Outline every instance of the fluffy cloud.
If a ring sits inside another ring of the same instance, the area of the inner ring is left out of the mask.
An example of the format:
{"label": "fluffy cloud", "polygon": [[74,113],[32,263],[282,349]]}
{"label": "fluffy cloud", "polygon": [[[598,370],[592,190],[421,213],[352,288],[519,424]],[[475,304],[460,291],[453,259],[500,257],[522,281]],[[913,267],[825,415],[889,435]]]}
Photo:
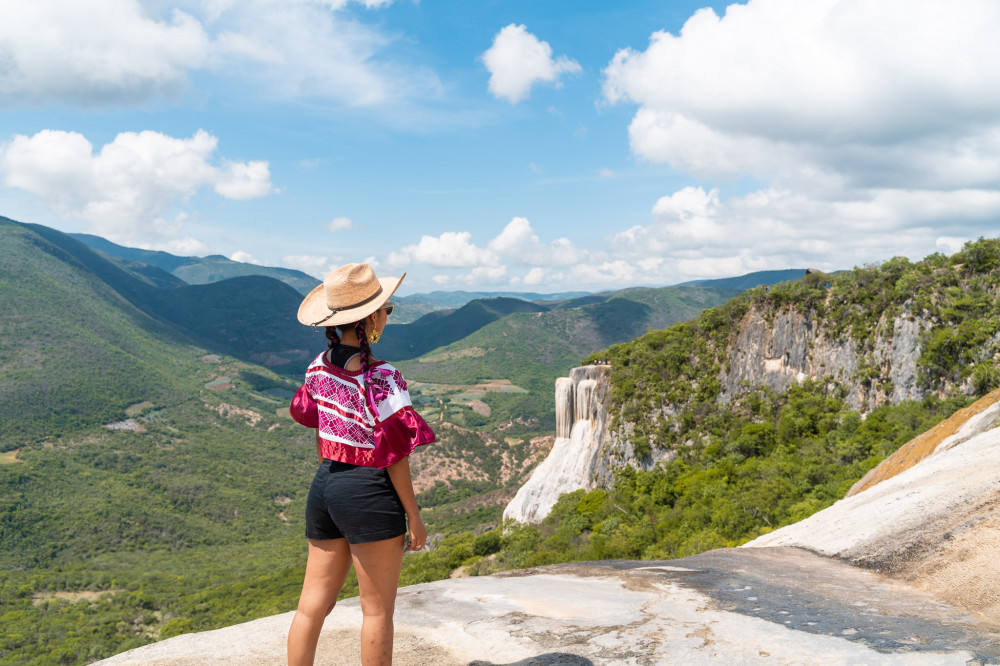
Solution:
{"label": "fluffy cloud", "polygon": [[[994,84],[1000,77],[1000,6],[990,0],[960,0],[946,4],[930,0],[870,2],[863,0],[751,0],[744,5],[731,5],[722,18],[709,8],[696,12],[677,35],[655,32],[646,51],[620,50],[605,70],[604,96],[610,103],[633,103],[638,107],[629,128],[630,147],[637,156],[716,183],[717,187],[688,187],[660,199],[653,208],[652,222],[616,233],[610,243],[613,253],[635,262],[660,257],[655,274],[683,278],[735,273],[784,265],[840,268],[898,255],[919,256],[954,245],[954,239],[996,234],[1000,224],[1000,88]],[[751,178],[763,185],[756,191],[725,197],[721,190],[733,179]]]}
{"label": "fluffy cloud", "polygon": [[564,56],[553,59],[551,46],[527,31],[524,25],[509,24],[495,36],[492,46],[482,56],[482,60],[490,74],[488,88],[494,96],[515,104],[527,97],[532,86],[538,82],[559,83],[560,76],[565,73],[578,73],[582,69],[577,62]]}
{"label": "fluffy cloud", "polygon": [[18,135],[0,149],[0,181],[5,187],[21,189],[38,197],[60,215],[80,218],[89,222],[94,230],[113,239],[128,240],[138,236],[176,235],[184,221],[183,213],[168,221],[164,216],[177,204],[187,199],[204,187],[210,187],[222,197],[241,200],[264,196],[272,191],[268,162],[240,162],[224,161],[218,167],[211,162],[217,146],[217,139],[203,130],[188,139],[179,139],[156,132],[122,133],[95,154],[92,144],[80,133],[44,130],[30,137]]}
{"label": "fluffy cloud", "polygon": [[282,266],[299,270],[320,279],[330,272],[330,260],[327,256],[305,255],[284,255],[281,261]]}
{"label": "fluffy cloud", "polygon": [[[710,9],[699,10],[676,36],[663,32],[654,33],[647,51],[621,50],[606,69],[605,96],[611,102],[629,100],[641,106],[629,131],[636,154],[698,172],[779,174],[791,167],[848,173],[876,156],[880,172],[887,166],[906,166],[909,156],[939,153],[964,156],[966,177],[971,180],[996,179],[995,163],[989,156],[995,149],[1000,96],[1000,42],[994,38],[1000,26],[1000,6],[990,0],[957,0],[946,5],[934,0],[891,0],[875,3],[864,0],[752,0],[746,5],[731,5],[722,19]],[[985,147],[977,144],[982,137],[993,137]],[[968,140],[956,150],[955,141]]]}
{"label": "fluffy cloud", "polygon": [[515,217],[506,226],[497,237],[488,244],[487,249],[499,255],[503,255],[515,261],[532,265],[560,266],[575,263],[583,259],[584,254],[578,250],[568,238],[559,238],[547,245],[543,244],[533,230],[529,221],[525,218]]}
{"label": "fluffy cloud", "polygon": [[[255,87],[273,95],[333,99],[350,106],[368,106],[439,90],[441,84],[432,72],[385,59],[382,54],[392,39],[375,27],[365,25],[342,11],[349,2],[325,0],[177,0],[168,16],[159,17],[141,0],[6,0],[0,28],[0,105],[61,103],[82,104],[136,104],[161,95],[174,96],[184,89],[192,71],[234,74],[256,81]],[[360,4],[372,9],[387,6],[392,0],[361,0]]]}
{"label": "fluffy cloud", "polygon": [[390,252],[385,261],[390,268],[402,268],[413,262],[438,267],[459,267],[490,266],[495,267],[499,265],[499,257],[492,251],[478,247],[471,242],[471,232],[444,232],[438,237],[423,235],[418,243],[407,246],[398,251]]}
{"label": "fluffy cloud", "polygon": [[250,253],[240,250],[239,250],[232,253],[228,258],[233,261],[258,265],[263,265],[260,261],[255,259]]}
{"label": "fluffy cloud", "polygon": [[205,66],[210,56],[211,41],[203,26],[189,14],[175,10],[167,20],[151,19],[136,0],[6,0],[0,27],[0,103],[66,101],[87,104],[114,102],[138,102],[155,93],[176,93],[185,85],[188,71]]}

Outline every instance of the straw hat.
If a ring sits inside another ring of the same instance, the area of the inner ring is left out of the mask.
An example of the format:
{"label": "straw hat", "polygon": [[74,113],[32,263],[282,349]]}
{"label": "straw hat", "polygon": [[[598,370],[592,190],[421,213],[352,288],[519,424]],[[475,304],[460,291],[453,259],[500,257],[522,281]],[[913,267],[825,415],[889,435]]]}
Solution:
{"label": "straw hat", "polygon": [[361,320],[380,309],[398,288],[405,275],[395,278],[377,278],[371,266],[365,262],[343,265],[327,275],[323,283],[315,288],[305,297],[298,310],[297,318],[300,323],[311,326],[328,326],[348,324]]}

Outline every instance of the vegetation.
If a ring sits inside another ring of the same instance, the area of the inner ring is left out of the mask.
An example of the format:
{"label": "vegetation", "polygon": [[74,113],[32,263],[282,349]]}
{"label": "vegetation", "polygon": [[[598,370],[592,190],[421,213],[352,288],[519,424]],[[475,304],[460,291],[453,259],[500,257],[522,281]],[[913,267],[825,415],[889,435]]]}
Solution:
{"label": "vegetation", "polygon": [[846,409],[841,396],[827,394],[821,384],[807,383],[779,396],[764,390],[749,392],[735,411],[718,413],[704,423],[705,440],[679,451],[678,458],[649,472],[621,469],[612,490],[579,491],[563,496],[540,526],[518,526],[505,536],[499,558],[475,565],[478,572],[579,560],[622,559],[673,559],[715,548],[736,546],[769,531],[800,520],[840,499],[857,479],[901,445],[968,403],[966,398],[935,399],[881,407],[862,420],[857,412]]}
{"label": "vegetation", "polygon": [[[611,408],[617,427],[626,424],[633,429],[632,440],[641,455],[653,445],[670,449],[699,435],[701,420],[716,409],[721,390],[720,371],[728,367],[730,343],[750,309],[769,319],[781,312],[797,311],[835,339],[850,339],[858,346],[863,360],[853,379],[870,389],[891,390],[890,379],[863,354],[871,352],[878,336],[889,337],[897,317],[916,319],[921,324],[919,368],[921,388],[927,392],[981,394],[1000,385],[1000,300],[1000,240],[978,239],[950,258],[936,253],[917,263],[898,256],[879,266],[868,266],[832,275],[812,273],[802,279],[776,287],[757,287],[717,308],[703,310],[696,318],[590,355],[588,361],[605,360],[611,363]],[[658,416],[665,402],[677,410],[676,416]]]}

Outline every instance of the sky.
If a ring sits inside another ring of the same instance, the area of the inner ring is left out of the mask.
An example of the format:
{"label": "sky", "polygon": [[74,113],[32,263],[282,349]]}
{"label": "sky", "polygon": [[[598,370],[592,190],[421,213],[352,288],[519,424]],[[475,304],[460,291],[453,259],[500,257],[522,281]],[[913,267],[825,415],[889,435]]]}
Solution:
{"label": "sky", "polygon": [[838,269],[959,249],[966,240],[1000,235],[1000,5],[994,0],[753,0],[741,4],[632,0],[0,0],[0,215],[70,231],[96,234],[123,245],[295,268],[319,277],[342,263],[368,260],[380,275],[408,274],[400,293],[452,290],[556,292],[656,285],[788,268]]}

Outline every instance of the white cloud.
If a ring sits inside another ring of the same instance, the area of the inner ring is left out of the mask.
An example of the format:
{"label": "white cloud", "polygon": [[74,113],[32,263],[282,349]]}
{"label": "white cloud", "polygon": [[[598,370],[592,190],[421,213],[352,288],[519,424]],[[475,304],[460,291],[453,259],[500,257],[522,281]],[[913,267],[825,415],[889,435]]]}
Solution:
{"label": "white cloud", "polygon": [[506,280],[507,272],[507,266],[478,266],[466,274],[452,276],[452,282],[462,283],[469,286],[484,285],[494,285],[502,283]]}
{"label": "white cloud", "polygon": [[597,170],[597,174],[598,178],[608,180],[616,179],[617,175],[612,169],[606,168],[602,168]]}
{"label": "white cloud", "polygon": [[189,14],[175,9],[168,20],[158,20],[149,16],[136,0],[6,0],[0,25],[0,104],[62,102],[89,104],[139,102],[155,94],[176,94],[186,85],[188,71],[203,67],[209,58],[210,38],[200,23]]}
{"label": "white cloud", "polygon": [[[340,11],[347,3],[321,0],[244,0],[238,3],[229,3],[210,24],[217,33],[215,55],[218,63],[242,66],[244,77],[265,81],[269,90],[282,97],[332,99],[351,107],[385,106],[401,100],[433,97],[441,92],[442,86],[434,72],[407,62],[394,61],[384,55],[395,39],[374,26],[364,24]],[[370,8],[385,6],[390,2],[369,0],[363,3]]]}
{"label": "white cloud", "polygon": [[[960,0],[946,5],[934,0],[868,2],[864,0],[751,0],[745,5],[731,5],[722,19],[710,9],[699,10],[677,35],[655,32],[646,51],[621,50],[605,70],[605,98],[611,102],[630,101],[641,106],[629,130],[633,150],[643,158],[669,163],[685,171],[710,175],[751,173],[772,178],[797,178],[803,169],[849,177],[863,173],[869,186],[874,173],[891,174],[896,167],[909,183],[913,173],[932,169],[931,179],[962,179],[967,186],[999,181],[995,155],[1000,116],[1000,42],[994,38],[1000,28],[1000,6],[990,0]],[[933,169],[942,153],[952,159]],[[913,157],[933,159],[913,164]]]}
{"label": "white cloud", "polygon": [[407,246],[398,251],[390,252],[385,261],[390,268],[404,268],[412,262],[439,267],[499,266],[499,258],[494,252],[478,247],[471,242],[471,232],[444,232],[438,237],[423,235],[418,243]]}
{"label": "white cloud", "polygon": [[560,266],[575,263],[584,258],[584,254],[578,250],[568,238],[559,238],[547,245],[542,243],[532,228],[530,223],[526,218],[515,217],[505,227],[501,233],[488,244],[487,249],[499,255],[503,255],[518,262],[534,265]]}
{"label": "white cloud", "polygon": [[307,255],[284,255],[281,261],[282,266],[299,270],[315,277],[322,279],[331,269],[330,260],[327,256]]}
{"label": "white cloud", "polygon": [[527,273],[522,280],[525,285],[537,285],[542,283],[546,277],[546,270],[540,267],[532,267]]}
{"label": "white cloud", "polygon": [[250,253],[240,250],[239,250],[232,253],[229,257],[230,260],[238,262],[247,263],[255,265],[262,265],[262,263],[254,258]]}
{"label": "white cloud", "polygon": [[558,85],[560,76],[565,73],[579,73],[582,69],[577,62],[564,56],[553,59],[551,46],[527,31],[526,26],[512,23],[502,29],[495,37],[492,45],[481,57],[490,75],[488,89],[494,96],[515,104],[528,97],[531,87],[538,82],[546,82]]}
{"label": "white cloud", "polygon": [[[946,4],[931,0],[812,0],[753,0],[729,7],[722,18],[709,9],[696,11],[677,35],[655,32],[646,51],[620,50],[605,70],[604,97],[611,103],[633,103],[638,107],[628,130],[632,151],[639,157],[708,180],[712,185],[682,188],[655,203],[652,222],[612,234],[611,254],[634,261],[665,259],[651,270],[663,279],[716,276],[783,266],[841,268],[902,255],[919,258],[937,249],[958,247],[964,239],[995,234],[1000,226],[1000,87],[995,84],[1000,78],[1000,6],[990,0],[961,0]],[[754,179],[762,184],[758,190],[724,197],[727,180]]]}
{"label": "white cloud", "polygon": [[185,238],[173,239],[165,243],[153,244],[147,249],[159,250],[180,256],[204,256],[209,254],[209,248],[207,244],[190,236]]}
{"label": "white cloud", "polygon": [[346,217],[336,217],[327,224],[327,228],[332,232],[336,232],[354,229],[355,225],[351,219]]}
{"label": "white cloud", "polygon": [[176,235],[185,221],[183,214],[166,221],[163,216],[177,204],[191,197],[202,187],[211,187],[223,197],[242,200],[263,196],[272,191],[267,162],[256,161],[243,163],[224,160],[220,167],[210,163],[218,145],[215,137],[199,129],[190,139],[179,139],[152,131],[122,133],[95,154],[91,143],[80,133],[44,129],[31,137],[18,135],[0,149],[0,181],[5,187],[19,189],[37,196],[59,215],[84,219],[98,232],[112,239],[125,240],[146,236]]}
{"label": "white cloud", "polygon": [[[155,16],[152,3],[134,0],[6,0],[0,28],[0,106],[57,102],[75,104],[138,104],[159,96],[175,96],[186,88],[191,72],[240,77],[255,83],[251,89],[271,95],[335,100],[348,106],[369,106],[437,94],[442,86],[434,73],[406,62],[394,62],[384,54],[394,39],[377,26],[367,25],[343,11],[347,0],[240,0],[178,0],[168,17]],[[373,10],[391,4],[391,0],[358,0]]]}

